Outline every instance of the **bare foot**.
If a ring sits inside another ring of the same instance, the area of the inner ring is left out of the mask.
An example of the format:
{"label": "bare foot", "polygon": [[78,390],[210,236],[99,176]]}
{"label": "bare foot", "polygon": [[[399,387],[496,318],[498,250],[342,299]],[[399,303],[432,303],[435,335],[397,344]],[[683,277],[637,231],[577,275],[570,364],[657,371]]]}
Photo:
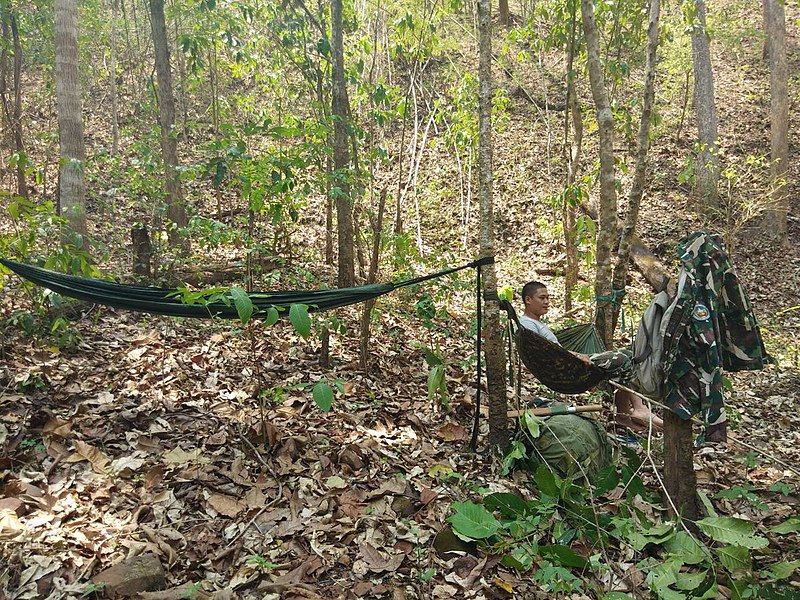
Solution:
{"label": "bare foot", "polygon": [[653,429],[659,431],[663,430],[663,420],[646,410],[635,410],[626,415],[634,424],[647,428],[652,420],[652,425]]}

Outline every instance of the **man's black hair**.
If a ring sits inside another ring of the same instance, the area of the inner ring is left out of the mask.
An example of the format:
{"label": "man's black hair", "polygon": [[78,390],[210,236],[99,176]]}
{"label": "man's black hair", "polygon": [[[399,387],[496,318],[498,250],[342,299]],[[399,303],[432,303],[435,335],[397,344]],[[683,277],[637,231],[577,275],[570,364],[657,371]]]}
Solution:
{"label": "man's black hair", "polygon": [[538,290],[543,288],[546,289],[547,287],[546,285],[540,282],[536,281],[532,281],[525,284],[522,289],[521,293],[521,297],[524,303],[525,298],[528,297],[533,296]]}

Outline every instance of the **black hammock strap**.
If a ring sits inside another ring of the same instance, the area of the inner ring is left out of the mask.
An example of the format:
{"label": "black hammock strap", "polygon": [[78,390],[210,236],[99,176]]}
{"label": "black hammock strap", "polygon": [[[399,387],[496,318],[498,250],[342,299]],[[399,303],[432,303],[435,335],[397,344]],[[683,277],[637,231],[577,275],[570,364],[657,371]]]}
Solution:
{"label": "black hammock strap", "polygon": [[[187,304],[181,300],[182,291],[176,288],[149,287],[123,284],[64,274],[6,259],[0,259],[0,263],[25,279],[65,296],[117,308],[175,317],[237,319],[239,315],[232,298],[228,293],[227,298],[210,302]],[[345,288],[304,291],[254,292],[248,294],[254,308],[254,316],[265,317],[268,309],[274,308],[282,315],[288,314],[291,304],[302,304],[307,306],[309,311],[324,311],[373,299],[403,287],[410,286],[470,268],[477,268],[493,261],[493,257],[477,259],[465,265],[402,281]]]}
{"label": "black hammock strap", "polygon": [[[593,325],[580,325],[555,333],[564,346],[552,342],[532,331],[520,326],[515,309],[505,300],[500,306],[508,312],[509,317],[516,325],[514,336],[521,361],[532,374],[547,387],[557,392],[567,394],[578,394],[588,391],[607,378],[603,371],[593,365],[589,365],[571,353],[570,349],[586,353],[592,353],[603,349]],[[570,342],[578,342],[574,346]]]}

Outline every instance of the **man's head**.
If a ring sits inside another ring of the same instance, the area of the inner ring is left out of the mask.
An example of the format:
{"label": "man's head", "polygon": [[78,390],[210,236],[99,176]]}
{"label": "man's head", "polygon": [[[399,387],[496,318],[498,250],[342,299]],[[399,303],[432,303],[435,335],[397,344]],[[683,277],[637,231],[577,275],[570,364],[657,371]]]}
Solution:
{"label": "man's head", "polygon": [[540,282],[536,281],[532,281],[524,285],[521,293],[525,309],[525,314],[538,320],[546,313],[549,307],[549,294],[546,286]]}

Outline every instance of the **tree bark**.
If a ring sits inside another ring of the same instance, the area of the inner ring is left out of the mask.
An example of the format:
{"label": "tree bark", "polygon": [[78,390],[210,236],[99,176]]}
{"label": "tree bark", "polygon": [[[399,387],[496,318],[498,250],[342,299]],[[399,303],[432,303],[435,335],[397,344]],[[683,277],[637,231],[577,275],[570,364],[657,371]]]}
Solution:
{"label": "tree bark", "polygon": [[354,285],[355,276],[354,269],[354,233],[351,194],[349,175],[350,160],[348,143],[347,126],[349,112],[349,103],[344,76],[343,37],[342,22],[342,0],[331,0],[331,11],[332,99],[332,115],[334,122],[334,191],[337,217],[338,247],[338,283],[340,287],[349,287]]}
{"label": "tree bark", "polygon": [[55,53],[60,153],[59,196],[59,213],[66,218],[73,235],[64,235],[64,243],[74,243],[76,247],[84,247],[87,230],[85,207],[85,181],[84,177],[85,155],[78,70],[78,37],[77,0],[55,0]]}
{"label": "tree bark", "polygon": [[119,118],[118,113],[117,90],[117,17],[119,0],[112,0],[111,38],[110,57],[110,64],[109,68],[110,74],[110,87],[112,118],[112,156],[117,156],[119,148]]}
{"label": "tree bark", "polygon": [[[17,182],[17,192],[20,197],[29,198],[29,191],[25,171],[27,161],[23,139],[22,114],[22,102],[21,98],[22,90],[21,76],[22,58],[22,47],[19,34],[16,12],[13,3],[9,0],[0,4],[0,20],[2,20],[2,34],[5,41],[0,58],[0,101],[2,101],[3,115],[13,140],[12,145],[18,157],[16,166]],[[14,95],[13,106],[9,103],[7,82],[8,68],[8,47],[13,48],[13,87]]]}
{"label": "tree bark", "polygon": [[[624,223],[621,233],[612,280],[612,289],[625,291],[631,248],[638,220],[639,209],[646,182],[647,158],[649,147],[649,134],[654,98],[657,52],[659,37],[660,0],[650,0],[649,10],[645,70],[645,83],[643,93],[642,111],[638,131],[634,174],[628,198],[628,204]],[[616,303],[614,307],[612,329],[616,327],[621,305]]]}
{"label": "tree bark", "polygon": [[189,249],[188,240],[181,231],[186,228],[188,223],[185,204],[178,169],[177,139],[175,133],[175,104],[173,92],[173,82],[171,70],[164,11],[164,0],[150,0],[151,22],[158,86],[159,120],[161,135],[162,158],[164,165],[164,172],[168,222],[168,237],[170,245],[179,247],[186,253]]}
{"label": "tree bark", "polygon": [[781,244],[787,244],[787,221],[789,206],[789,200],[787,183],[789,150],[788,139],[789,110],[785,12],[782,0],[764,0],[765,13],[768,18],[768,32],[767,37],[769,49],[770,81],[771,102],[770,107],[770,121],[772,205],[765,218],[765,230],[778,239]]}
{"label": "tree bark", "polygon": [[[577,48],[577,0],[570,0],[570,38],[568,44],[566,78],[567,96],[565,104],[564,129],[564,141],[567,167],[563,208],[563,222],[566,263],[564,282],[565,299],[564,308],[566,312],[572,311],[572,293],[578,281],[578,262],[576,240],[576,205],[579,200],[576,196],[577,190],[575,186],[582,148],[583,128],[583,114],[577,99],[575,84],[574,58]],[[570,124],[572,128],[572,144],[569,143]]]}
{"label": "tree bark", "polygon": [[693,24],[691,37],[692,45],[694,80],[694,94],[695,112],[698,134],[698,154],[695,169],[696,192],[698,196],[700,212],[707,212],[718,207],[719,154],[717,118],[714,96],[713,71],[711,62],[709,38],[706,31],[706,11],[705,0],[694,0],[696,20]]}
{"label": "tree bark", "polygon": [[[491,0],[478,0],[479,52],[479,153],[480,257],[495,256],[493,209],[493,167],[492,162],[493,148],[491,114],[492,86],[491,63]],[[483,267],[483,291],[485,306],[483,329],[485,348],[489,414],[489,443],[503,447],[508,444],[509,436],[507,425],[507,403],[505,381],[505,358],[503,352],[499,313],[499,303],[497,295],[497,279],[494,263]]]}
{"label": "tree bark", "polygon": [[[377,215],[372,223],[373,235],[372,245],[367,283],[374,284],[376,280],[380,255],[381,239],[383,228],[383,223],[387,192],[385,188],[380,193]],[[375,304],[375,299],[370,299],[365,304],[361,322],[360,335],[360,366],[361,370],[367,372],[369,365],[369,354],[370,326],[372,310]]]}
{"label": "tree bark", "polygon": [[611,258],[612,246],[617,234],[617,199],[615,183],[614,134],[614,120],[606,88],[600,56],[600,45],[599,34],[594,15],[594,8],[592,0],[581,0],[581,11],[587,50],[587,63],[593,99],[596,108],[599,136],[600,190],[598,208],[599,216],[596,249],[596,268],[595,291],[597,306],[595,317],[595,324],[606,346],[610,347],[612,339],[613,306],[612,301],[612,271]]}
{"label": "tree bark", "polygon": [[504,26],[509,25],[510,21],[510,14],[508,0],[498,0],[498,7],[499,17],[500,23]]}
{"label": "tree bark", "polygon": [[664,430],[665,440],[671,440],[669,444],[665,443],[664,454],[664,475],[666,491],[671,500],[669,513],[674,514],[673,506],[682,517],[692,522],[696,521],[698,517],[697,492],[697,483],[693,465],[692,425],[691,420],[684,420],[670,410],[664,412]]}

